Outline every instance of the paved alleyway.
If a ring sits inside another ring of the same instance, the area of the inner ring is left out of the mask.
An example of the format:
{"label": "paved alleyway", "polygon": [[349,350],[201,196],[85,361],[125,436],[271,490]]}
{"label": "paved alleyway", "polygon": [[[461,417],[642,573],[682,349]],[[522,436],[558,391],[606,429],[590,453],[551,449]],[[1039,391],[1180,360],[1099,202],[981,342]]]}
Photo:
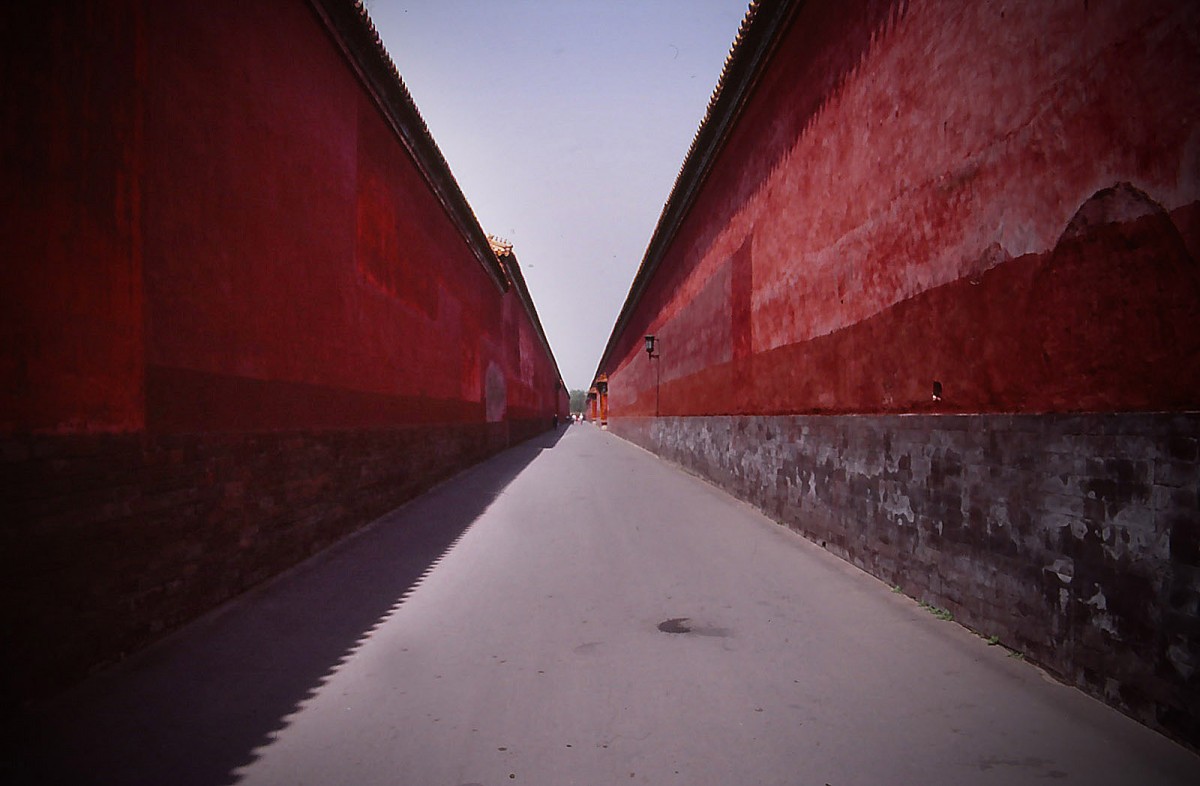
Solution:
{"label": "paved alleyway", "polygon": [[[44,740],[80,783],[417,784],[421,786],[607,784],[1012,784],[1059,780],[1085,784],[1200,783],[1200,759],[950,622],[941,621],[900,595],[695,478],[592,426],[583,424],[517,447],[396,511],[359,536],[60,699],[46,710]],[[660,623],[677,618],[690,633],[662,633]]]}

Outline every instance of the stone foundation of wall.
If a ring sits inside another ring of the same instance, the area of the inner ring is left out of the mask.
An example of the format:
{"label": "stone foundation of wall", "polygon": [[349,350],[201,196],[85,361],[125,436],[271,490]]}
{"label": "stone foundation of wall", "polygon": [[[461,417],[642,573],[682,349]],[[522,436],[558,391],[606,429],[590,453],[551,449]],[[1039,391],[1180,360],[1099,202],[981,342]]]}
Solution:
{"label": "stone foundation of wall", "polygon": [[93,667],[119,658],[317,552],[463,468],[551,427],[546,420],[362,430],[249,434],[37,436],[0,439],[0,591],[3,597],[2,704],[20,701],[77,679]]}
{"label": "stone foundation of wall", "polygon": [[1055,674],[1147,724],[1200,748],[1200,413],[1086,415],[742,416],[614,419],[609,429],[758,506],[768,515],[911,596],[952,612],[957,621],[1026,655]]}

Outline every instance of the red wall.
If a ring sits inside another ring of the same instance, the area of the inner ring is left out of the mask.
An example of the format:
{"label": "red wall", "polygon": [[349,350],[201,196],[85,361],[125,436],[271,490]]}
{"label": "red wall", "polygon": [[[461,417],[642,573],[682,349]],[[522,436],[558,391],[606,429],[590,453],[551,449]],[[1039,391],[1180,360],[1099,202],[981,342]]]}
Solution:
{"label": "red wall", "polygon": [[507,418],[550,418],[558,405],[557,369],[513,288],[501,294],[308,3],[279,0],[217,3],[86,3],[10,13],[29,47],[6,56],[17,86],[7,126],[17,145],[5,162],[6,203],[20,207],[7,217],[4,239],[12,261],[4,266],[6,354],[2,428],[10,432],[178,431],[206,432],[484,422],[484,382],[490,367],[504,379]]}
{"label": "red wall", "polygon": [[3,206],[0,217],[0,575],[0,624],[10,639],[0,651],[0,707],[69,681],[152,640],[318,551],[472,463],[547,429],[567,411],[559,376],[510,254],[508,287],[481,230],[461,223],[470,210],[406,105],[385,113],[373,95],[403,93],[395,81],[370,89],[363,78],[393,80],[357,47],[371,36],[351,3],[292,0],[68,0],[0,5]]}
{"label": "red wall", "polygon": [[[1184,86],[1200,84],[1200,7],[1182,2],[912,3],[804,3],[789,27],[607,362],[613,417],[655,413],[655,372],[641,347],[644,333],[660,336],[661,415],[893,412],[1019,412],[1187,409],[1200,405],[1200,206],[1200,92]],[[942,382],[943,400],[932,401],[933,381]]]}
{"label": "red wall", "polygon": [[3,141],[0,145],[0,242],[3,248],[0,282],[0,430],[117,431],[137,429],[143,425],[143,313],[141,231],[142,184],[140,180],[143,103],[137,86],[144,72],[135,4],[127,2],[94,6],[86,3],[8,4],[3,11],[0,82],[3,86]]}

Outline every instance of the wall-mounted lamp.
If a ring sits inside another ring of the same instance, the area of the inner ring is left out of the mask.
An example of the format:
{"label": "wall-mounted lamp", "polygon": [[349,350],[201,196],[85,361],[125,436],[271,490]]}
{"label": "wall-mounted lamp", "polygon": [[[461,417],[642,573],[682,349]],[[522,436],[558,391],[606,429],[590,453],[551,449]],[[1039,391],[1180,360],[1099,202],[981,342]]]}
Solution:
{"label": "wall-mounted lamp", "polygon": [[[660,407],[659,403],[660,399],[661,368],[661,364],[654,364],[656,373],[655,398],[655,412],[656,418],[660,413]],[[657,338],[652,334],[645,335],[645,349],[649,359],[655,359],[661,357],[655,353]]]}

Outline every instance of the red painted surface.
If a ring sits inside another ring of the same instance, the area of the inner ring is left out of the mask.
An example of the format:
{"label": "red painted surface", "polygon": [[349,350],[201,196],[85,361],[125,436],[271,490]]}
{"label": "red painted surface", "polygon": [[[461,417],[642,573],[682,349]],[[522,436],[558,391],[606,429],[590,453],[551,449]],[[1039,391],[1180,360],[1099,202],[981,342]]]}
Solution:
{"label": "red painted surface", "polygon": [[143,354],[141,222],[141,122],[145,111],[137,85],[145,72],[139,49],[140,17],[136,2],[115,2],[101,6],[85,3],[7,4],[0,14],[0,82],[3,86],[3,134],[0,150],[0,350],[0,432],[32,427],[52,431],[120,431],[140,428],[144,420],[142,396]]}
{"label": "red painted surface", "polygon": [[[11,34],[30,43],[5,54],[14,89],[6,109],[6,199],[4,242],[11,261],[3,267],[5,364],[0,428],[7,432],[180,431],[198,432],[362,427],[551,417],[559,406],[558,372],[514,289],[499,291],[313,10],[305,3],[276,0],[165,3],[129,1],[7,12]],[[493,380],[490,414],[484,398],[489,374]]]}
{"label": "red painted surface", "polygon": [[[609,371],[613,416],[654,414],[656,374],[640,345],[646,332],[661,339],[660,413],[665,415],[824,412],[1019,412],[1193,409],[1200,405],[1200,275],[1196,261],[1200,243],[1200,93],[1180,86],[1200,83],[1200,8],[1184,2],[952,4],[914,2],[805,3],[787,31],[611,355]],[[932,400],[933,381],[944,384],[942,401]]]}
{"label": "red painted surface", "polygon": [[346,42],[303,0],[68,0],[0,5],[3,199],[0,222],[0,558],[8,586],[3,627],[15,644],[0,653],[0,705],[64,683],[163,634],[332,543],[468,465],[547,429],[567,412],[566,394],[531,309],[515,284],[502,292],[460,222],[449,173],[417,141],[411,154],[341,48]]}

